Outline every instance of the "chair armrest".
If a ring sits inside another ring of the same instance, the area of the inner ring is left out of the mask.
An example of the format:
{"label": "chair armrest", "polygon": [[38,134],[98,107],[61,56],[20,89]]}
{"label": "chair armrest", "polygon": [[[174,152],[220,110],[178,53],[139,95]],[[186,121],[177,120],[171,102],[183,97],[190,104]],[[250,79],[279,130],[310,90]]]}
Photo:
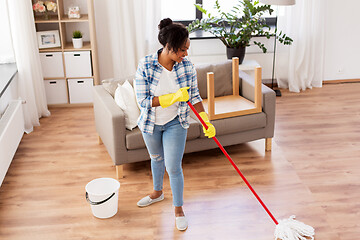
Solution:
{"label": "chair armrest", "polygon": [[107,150],[115,165],[120,165],[126,162],[127,158],[126,140],[125,136],[126,132],[125,121],[125,117],[124,113],[121,108],[117,106],[113,98],[101,85],[93,86],[93,101],[96,130]]}
{"label": "chair armrest", "polygon": [[[266,137],[268,138],[272,138],[274,134],[275,116],[276,95],[274,91],[270,88],[262,84],[262,109],[264,113],[266,113],[267,118],[266,131]],[[241,95],[249,100],[254,101],[255,99],[255,82],[253,78],[244,72],[243,71],[239,71],[239,76],[241,80]]]}

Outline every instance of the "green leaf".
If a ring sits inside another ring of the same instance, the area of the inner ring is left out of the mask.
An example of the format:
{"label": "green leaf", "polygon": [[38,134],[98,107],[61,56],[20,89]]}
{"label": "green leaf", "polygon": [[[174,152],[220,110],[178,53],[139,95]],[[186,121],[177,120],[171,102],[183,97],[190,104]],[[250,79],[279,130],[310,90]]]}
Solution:
{"label": "green leaf", "polygon": [[203,8],[201,4],[194,4],[197,9],[206,15],[207,11]]}

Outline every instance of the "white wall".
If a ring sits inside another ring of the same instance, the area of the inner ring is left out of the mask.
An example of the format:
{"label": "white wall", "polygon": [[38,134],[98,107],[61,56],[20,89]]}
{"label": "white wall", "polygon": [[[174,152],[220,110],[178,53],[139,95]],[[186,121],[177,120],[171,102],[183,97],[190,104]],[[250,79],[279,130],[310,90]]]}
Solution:
{"label": "white wall", "polygon": [[341,1],[335,0],[328,0],[326,8],[326,23],[325,30],[326,34],[324,71],[324,80],[351,79],[360,79],[360,70],[359,65],[360,47],[359,43],[360,35],[360,29],[359,25],[358,12],[360,8],[360,0],[345,0]]}

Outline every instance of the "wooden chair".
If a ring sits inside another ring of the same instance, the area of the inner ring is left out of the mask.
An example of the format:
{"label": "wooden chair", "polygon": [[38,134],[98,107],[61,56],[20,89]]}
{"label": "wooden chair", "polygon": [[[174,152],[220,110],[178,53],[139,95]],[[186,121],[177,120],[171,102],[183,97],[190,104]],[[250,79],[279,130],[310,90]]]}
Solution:
{"label": "wooden chair", "polygon": [[250,114],[257,113],[262,111],[262,102],[261,82],[262,84],[261,75],[261,67],[255,67],[255,101],[253,102],[248,100],[240,95],[239,90],[239,60],[236,56],[232,60],[232,72],[233,94],[227,96],[215,97],[214,80],[214,72],[207,72],[207,97],[209,98],[203,100],[204,107],[208,114],[209,120],[213,120],[227,118],[237,116]]}

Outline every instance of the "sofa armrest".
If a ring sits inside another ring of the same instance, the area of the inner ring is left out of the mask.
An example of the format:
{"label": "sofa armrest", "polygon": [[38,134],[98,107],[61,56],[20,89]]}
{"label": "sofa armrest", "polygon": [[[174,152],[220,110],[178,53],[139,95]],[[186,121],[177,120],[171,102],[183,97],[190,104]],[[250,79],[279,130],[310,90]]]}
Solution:
{"label": "sofa armrest", "polygon": [[127,157],[126,140],[125,136],[126,132],[125,123],[125,117],[124,113],[121,108],[117,106],[114,100],[110,94],[100,85],[93,87],[93,101],[96,130],[107,150],[112,160],[115,165],[120,165],[127,162]]}
{"label": "sofa armrest", "polygon": [[[270,88],[262,84],[262,109],[264,113],[265,113],[267,117],[266,130],[266,138],[272,138],[274,134],[275,116],[276,95],[274,91]],[[239,76],[241,80],[241,95],[249,100],[253,101],[254,103],[255,97],[255,82],[253,78],[244,72],[240,71],[239,72]]]}

